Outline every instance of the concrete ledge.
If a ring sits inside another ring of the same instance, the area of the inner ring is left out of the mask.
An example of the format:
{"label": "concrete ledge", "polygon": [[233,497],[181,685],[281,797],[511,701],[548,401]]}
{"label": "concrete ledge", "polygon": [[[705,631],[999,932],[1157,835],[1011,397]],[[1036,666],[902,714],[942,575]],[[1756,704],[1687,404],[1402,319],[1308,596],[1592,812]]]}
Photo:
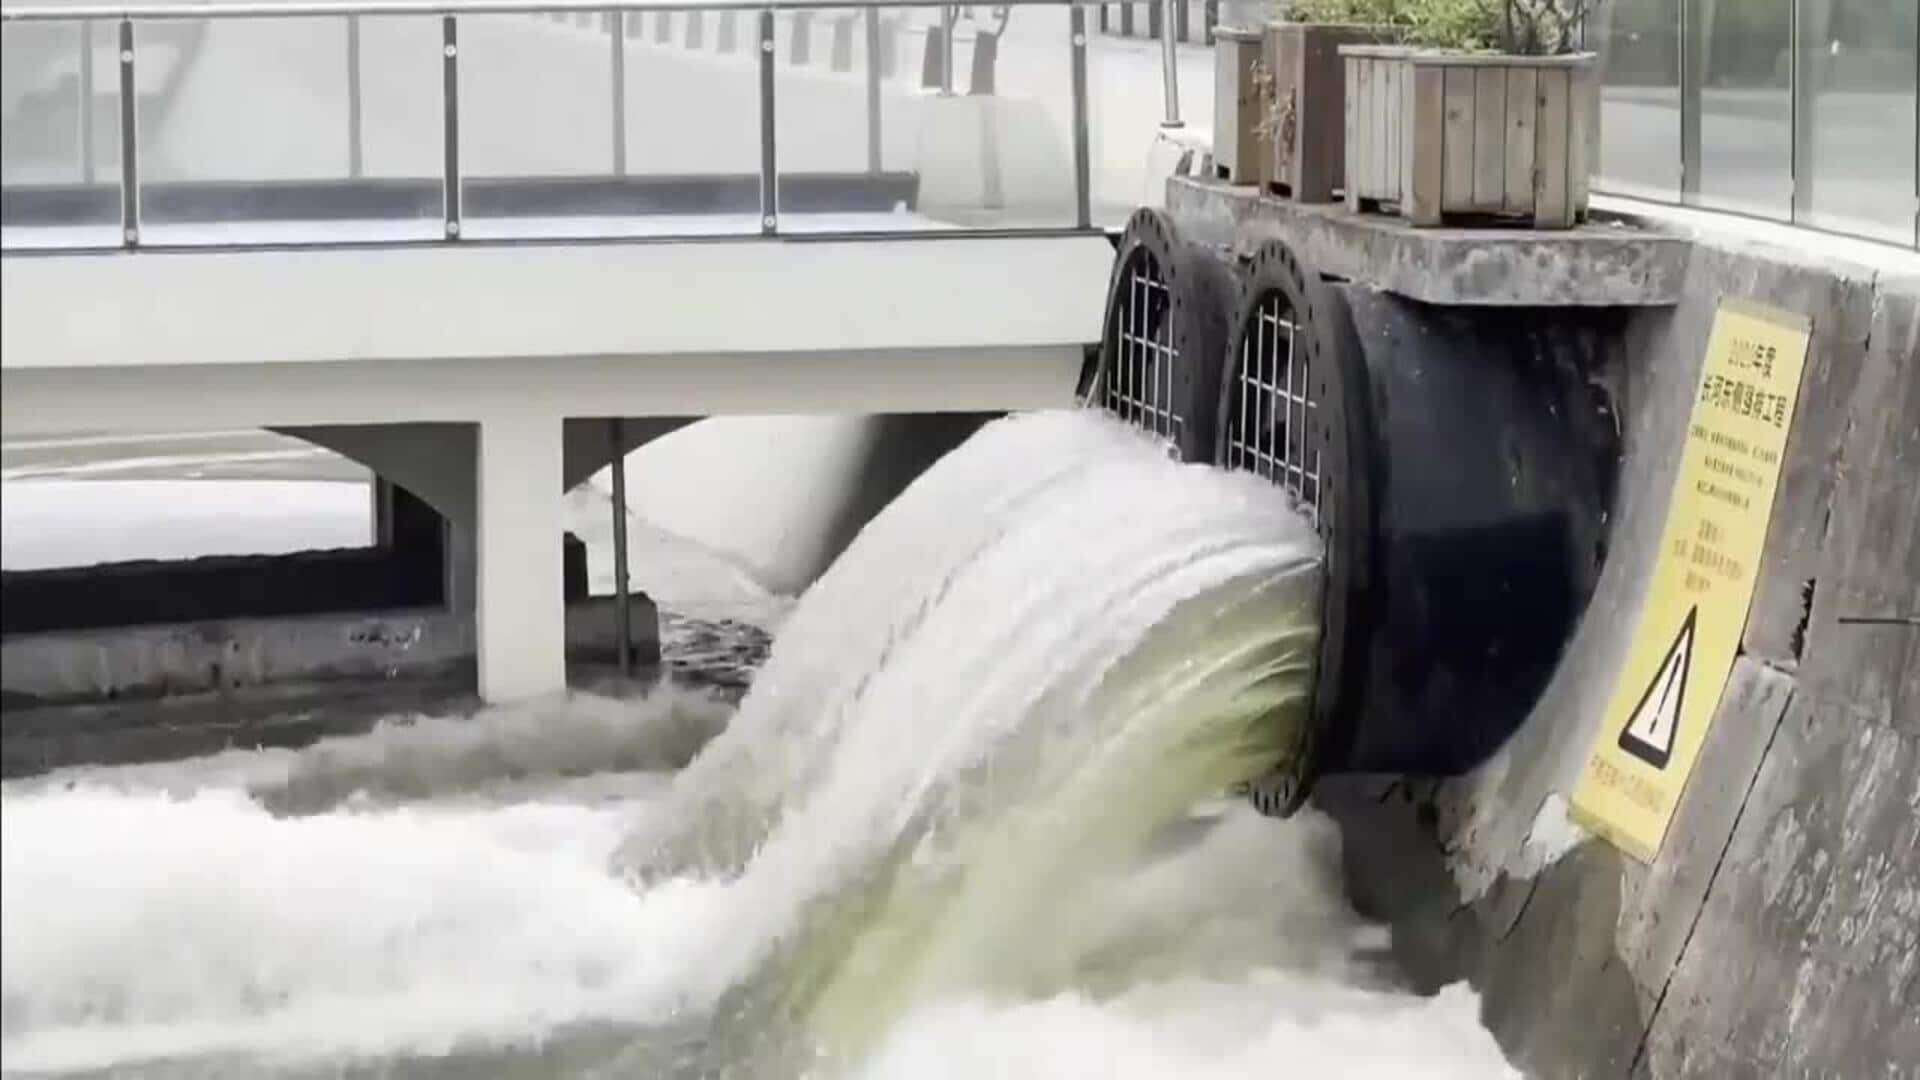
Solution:
{"label": "concrete ledge", "polygon": [[[7,705],[6,735],[17,734],[16,708],[230,691],[302,681],[385,680],[414,675],[441,675],[472,663],[476,653],[474,619],[441,609],[415,609],[381,612],[152,625],[104,630],[11,635],[0,641],[0,696]],[[566,639],[569,655],[589,662],[615,656],[617,606],[611,597],[599,597],[567,605]],[[658,614],[651,600],[638,594],[632,600],[632,641],[638,662],[656,663],[659,655]]]}
{"label": "concrete ledge", "polygon": [[1166,206],[1187,238],[1244,255],[1271,238],[1286,241],[1299,256],[1326,273],[1428,303],[1461,305],[1666,307],[1679,302],[1692,247],[1685,237],[1620,223],[1593,223],[1562,232],[1509,229],[1415,228],[1397,218],[1353,214],[1340,204],[1303,204],[1263,195],[1255,189],[1195,178],[1175,177],[1168,181]]}

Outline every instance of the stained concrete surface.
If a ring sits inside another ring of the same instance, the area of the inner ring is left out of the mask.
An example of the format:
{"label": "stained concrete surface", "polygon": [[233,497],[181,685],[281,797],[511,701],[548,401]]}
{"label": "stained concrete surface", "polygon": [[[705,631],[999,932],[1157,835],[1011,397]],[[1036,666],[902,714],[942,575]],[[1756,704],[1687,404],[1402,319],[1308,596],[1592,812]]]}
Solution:
{"label": "stained concrete surface", "polygon": [[[1423,986],[1466,977],[1483,993],[1483,1017],[1518,1067],[1544,1077],[1920,1076],[1920,624],[1920,574],[1920,291],[1913,278],[1790,250],[1695,236],[1672,308],[1638,311],[1597,380],[1613,389],[1624,425],[1622,467],[1607,566],[1564,660],[1526,724],[1495,757],[1469,775],[1449,781],[1327,781],[1315,799],[1342,821],[1355,902],[1392,923],[1397,959]],[[1809,314],[1813,327],[1803,386],[1743,647],[1659,857],[1647,867],[1588,837],[1556,860],[1537,834],[1574,788],[1635,626],[1677,470],[1714,308],[1733,296]]]}
{"label": "stained concrete surface", "polygon": [[1662,230],[1618,222],[1594,222],[1563,232],[1505,229],[1415,228],[1400,219],[1376,214],[1353,215],[1340,204],[1304,204],[1260,195],[1258,189],[1195,178],[1175,177],[1167,183],[1167,207],[1187,239],[1247,255],[1267,240],[1280,239],[1321,272],[1428,303],[1512,306],[1665,306],[1679,302],[1691,246],[1685,238]]}

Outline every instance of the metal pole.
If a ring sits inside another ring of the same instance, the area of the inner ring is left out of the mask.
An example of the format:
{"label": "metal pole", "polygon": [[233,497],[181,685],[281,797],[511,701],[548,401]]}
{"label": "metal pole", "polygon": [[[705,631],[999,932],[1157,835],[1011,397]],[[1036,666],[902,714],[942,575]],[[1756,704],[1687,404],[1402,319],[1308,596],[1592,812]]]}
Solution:
{"label": "metal pole", "polygon": [[1159,21],[1162,58],[1165,117],[1162,126],[1166,128],[1178,128],[1182,126],[1179,101],[1177,43],[1171,29],[1170,13],[1167,8],[1172,0],[1158,0],[1161,16]]}
{"label": "metal pole", "polygon": [[627,172],[626,101],[626,68],[624,26],[625,12],[616,9],[609,12],[608,26],[611,48],[613,172],[617,176],[625,176]]}
{"label": "metal pole", "polygon": [[1793,5],[1789,20],[1789,77],[1790,179],[1789,220],[1803,223],[1814,209],[1815,181],[1813,162],[1814,112],[1819,90],[1828,84],[1830,72],[1831,5],[1823,0],[1802,0]]}
{"label": "metal pole", "polygon": [[362,177],[364,171],[363,152],[363,120],[361,62],[361,28],[359,15],[350,15],[347,19],[346,31],[349,162],[349,175],[354,178]]}
{"label": "metal pole", "polygon": [[625,463],[624,420],[617,417],[609,421],[610,436],[612,447],[611,469],[614,561],[618,670],[623,679],[631,674],[631,617],[629,591],[628,513]]}
{"label": "metal pole", "polygon": [[951,5],[942,7],[941,71],[940,88],[941,95],[952,95],[954,86],[954,60],[955,54],[954,35],[957,25],[957,9]]}
{"label": "metal pole", "polygon": [[759,17],[759,73],[761,154],[760,161],[761,191],[761,234],[771,236],[777,232],[777,175],[775,109],[775,27],[773,10],[761,10]]}
{"label": "metal pole", "polygon": [[123,240],[126,247],[136,247],[140,238],[140,220],[136,102],[134,29],[131,19],[122,18],[119,24],[118,37],[120,65],[118,95],[120,122],[120,170]]}
{"label": "metal pole", "polygon": [[[1703,95],[1702,69],[1706,51],[1704,42],[1697,40],[1694,33],[1695,11],[1702,4],[1711,4],[1713,0],[1679,0],[1675,15],[1679,30],[1680,180],[1679,202],[1690,204],[1697,201],[1701,180],[1702,141],[1701,110]],[[1702,25],[1711,25],[1711,7],[1706,12],[1708,17]]]}
{"label": "metal pole", "polygon": [[90,20],[81,22],[79,69],[80,95],[78,114],[78,134],[80,145],[80,165],[83,184],[91,185],[95,176],[94,118],[95,90],[93,24]]}
{"label": "metal pole", "polygon": [[868,172],[872,174],[880,173],[882,166],[881,139],[881,102],[882,58],[880,54],[881,42],[878,9],[870,7],[864,11],[866,58],[867,149]]}
{"label": "metal pole", "polygon": [[443,95],[444,109],[443,132],[444,145],[443,190],[445,213],[445,234],[448,239],[457,239],[461,232],[462,202],[459,136],[457,17],[448,13],[442,20],[443,44]]}
{"label": "metal pole", "polygon": [[1090,152],[1088,126],[1087,73],[1087,42],[1085,9],[1076,3],[1071,9],[1070,19],[1071,35],[1071,86],[1073,110],[1073,137],[1076,192],[1076,225],[1081,229],[1091,228],[1090,191]]}

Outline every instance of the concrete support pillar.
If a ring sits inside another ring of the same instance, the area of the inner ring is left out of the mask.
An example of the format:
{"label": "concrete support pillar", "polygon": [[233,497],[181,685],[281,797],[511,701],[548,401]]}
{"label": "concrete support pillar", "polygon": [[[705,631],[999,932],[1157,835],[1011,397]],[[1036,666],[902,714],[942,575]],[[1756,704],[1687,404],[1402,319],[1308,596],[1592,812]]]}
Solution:
{"label": "concrete support pillar", "polygon": [[492,418],[481,422],[478,455],[477,604],[475,613],[480,697],[491,703],[519,701],[565,690],[565,623],[562,562],[562,423],[558,417],[511,416]]}
{"label": "concrete support pillar", "polygon": [[477,543],[474,523],[447,523],[443,526],[446,557],[443,567],[445,604],[451,612],[471,616],[476,611],[477,567]]}
{"label": "concrete support pillar", "polygon": [[393,546],[393,505],[394,489],[390,482],[375,475],[370,485],[371,513],[370,546],[386,549]]}

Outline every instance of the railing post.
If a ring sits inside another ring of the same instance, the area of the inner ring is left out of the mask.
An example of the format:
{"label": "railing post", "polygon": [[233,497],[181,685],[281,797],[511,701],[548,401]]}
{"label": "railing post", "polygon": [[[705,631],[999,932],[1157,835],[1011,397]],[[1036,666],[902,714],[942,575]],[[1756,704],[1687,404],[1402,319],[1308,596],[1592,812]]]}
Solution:
{"label": "railing post", "polygon": [[1789,221],[1804,224],[1814,208],[1815,174],[1813,166],[1815,125],[1814,116],[1818,88],[1826,86],[1830,78],[1831,54],[1825,50],[1815,51],[1804,48],[1806,41],[1829,42],[1833,4],[1803,0],[1792,5],[1789,22],[1789,78],[1790,180]]}
{"label": "railing post", "polygon": [[140,240],[140,215],[136,100],[134,27],[131,19],[122,17],[118,27],[119,65],[118,99],[120,122],[120,170],[123,243],[128,248],[137,246]]}
{"label": "railing post", "polygon": [[882,167],[881,85],[882,73],[881,40],[878,8],[868,7],[864,13],[866,53],[867,155],[869,173],[878,174]]}
{"label": "railing post", "polygon": [[458,239],[461,232],[462,206],[461,173],[459,153],[459,114],[457,17],[450,13],[442,16],[443,58],[444,146],[443,187],[445,214],[445,237],[450,240]]}
{"label": "railing post", "polygon": [[1073,3],[1070,16],[1071,38],[1071,84],[1073,115],[1073,138],[1076,193],[1076,226],[1083,229],[1091,228],[1090,187],[1090,154],[1088,124],[1087,75],[1087,39],[1085,9],[1079,3]]}
{"label": "railing post", "polygon": [[1180,128],[1182,124],[1179,100],[1177,43],[1173,34],[1170,6],[1173,0],[1156,0],[1155,11],[1160,13],[1159,24],[1163,74],[1164,114],[1163,128]]}
{"label": "railing post", "polygon": [[362,177],[364,171],[362,126],[363,118],[361,65],[361,32],[360,15],[347,15],[346,38],[349,176],[356,179]]}
{"label": "railing post", "polygon": [[94,111],[95,77],[93,47],[93,21],[84,19],[81,24],[79,67],[80,97],[78,113],[78,136],[80,144],[80,165],[83,184],[91,186],[95,176]]}
{"label": "railing post", "polygon": [[955,48],[954,37],[957,26],[957,8],[950,5],[942,6],[942,25],[940,91],[942,95],[952,95],[954,88],[954,68]]}
{"label": "railing post", "polygon": [[613,169],[615,176],[625,176],[627,172],[626,101],[626,63],[625,58],[624,11],[616,9],[609,12],[608,27],[611,49],[612,106],[611,110]]}
{"label": "railing post", "polygon": [[1694,33],[1694,11],[1699,0],[1679,0],[1674,15],[1677,22],[1680,61],[1679,80],[1680,136],[1680,203],[1696,204],[1700,188],[1702,153],[1702,128],[1701,115],[1703,96],[1702,60],[1705,56],[1703,44]]}
{"label": "railing post", "polygon": [[770,236],[776,234],[778,222],[775,95],[775,32],[774,13],[770,8],[759,12],[759,57],[761,220],[761,234]]}

